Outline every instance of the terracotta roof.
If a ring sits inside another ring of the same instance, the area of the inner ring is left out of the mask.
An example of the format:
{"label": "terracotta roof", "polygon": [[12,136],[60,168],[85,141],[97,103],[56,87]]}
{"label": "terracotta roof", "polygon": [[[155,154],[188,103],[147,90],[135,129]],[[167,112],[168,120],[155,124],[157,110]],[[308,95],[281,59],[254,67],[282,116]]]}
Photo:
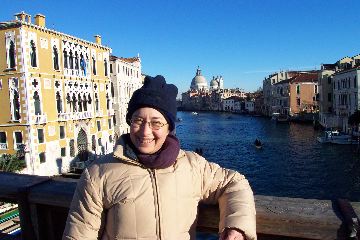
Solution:
{"label": "terracotta roof", "polygon": [[111,61],[118,59],[119,59],[125,62],[131,63],[139,61],[140,59],[139,57],[135,57],[129,58],[119,57],[112,55],[110,56],[110,60],[113,60]]}
{"label": "terracotta roof", "polygon": [[308,82],[317,82],[318,80],[318,74],[316,73],[303,73],[295,77],[291,80],[291,83],[295,83]]}

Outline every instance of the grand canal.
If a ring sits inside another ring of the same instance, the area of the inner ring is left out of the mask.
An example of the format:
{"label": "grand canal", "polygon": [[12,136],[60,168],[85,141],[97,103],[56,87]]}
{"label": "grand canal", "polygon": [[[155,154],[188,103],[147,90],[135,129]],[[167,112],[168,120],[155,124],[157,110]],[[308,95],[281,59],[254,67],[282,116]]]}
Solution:
{"label": "grand canal", "polygon": [[[210,161],[218,163],[227,168],[236,169],[247,177],[256,195],[265,195],[322,199],[346,198],[352,201],[360,201],[360,152],[357,145],[334,145],[317,143],[316,137],[322,132],[316,130],[310,125],[290,123],[277,124],[269,119],[242,115],[222,113],[210,113],[202,112],[197,115],[187,112],[178,112],[178,117],[182,119],[177,125],[176,134],[180,140],[182,148],[193,151],[197,148],[202,148],[204,157]],[[263,149],[256,149],[253,143],[257,137],[263,144]]]}

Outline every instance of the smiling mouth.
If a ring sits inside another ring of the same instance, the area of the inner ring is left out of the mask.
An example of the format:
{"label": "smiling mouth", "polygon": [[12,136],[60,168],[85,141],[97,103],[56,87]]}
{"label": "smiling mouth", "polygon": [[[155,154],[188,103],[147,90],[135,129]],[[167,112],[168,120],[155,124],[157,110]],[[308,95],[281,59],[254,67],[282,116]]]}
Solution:
{"label": "smiling mouth", "polygon": [[147,144],[151,143],[154,139],[138,139],[139,143],[142,144]]}

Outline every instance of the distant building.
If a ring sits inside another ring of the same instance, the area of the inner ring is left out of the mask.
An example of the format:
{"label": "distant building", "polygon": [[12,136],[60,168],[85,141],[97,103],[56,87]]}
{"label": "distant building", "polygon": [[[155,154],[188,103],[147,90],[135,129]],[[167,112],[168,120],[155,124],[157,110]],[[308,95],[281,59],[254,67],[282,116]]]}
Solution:
{"label": "distant building", "polygon": [[205,91],[209,89],[208,88],[207,82],[204,76],[202,76],[201,71],[201,70],[198,66],[195,77],[192,79],[191,83],[190,90],[194,90],[197,91],[201,90]]}
{"label": "distant building", "polygon": [[112,117],[113,113],[109,69],[109,60],[111,49],[102,45],[100,36],[95,36],[95,42],[91,42],[63,33],[45,27],[45,16],[39,14],[34,17],[36,22],[32,23],[30,15],[22,12],[15,15],[15,21],[0,22],[0,51],[3,56],[0,60],[0,69],[1,73],[0,82],[0,154],[14,154],[20,150],[24,151],[26,163],[25,173],[41,175],[52,175],[68,171],[72,162],[86,162],[92,154],[106,154],[113,150],[113,125]]}
{"label": "distant building", "polygon": [[119,138],[123,133],[129,133],[130,128],[126,122],[127,107],[131,97],[134,91],[140,88],[143,84],[144,77],[141,73],[141,61],[140,57],[127,58],[112,56],[110,58],[110,74],[112,83],[113,107],[115,112],[114,116],[115,130],[115,139]]}

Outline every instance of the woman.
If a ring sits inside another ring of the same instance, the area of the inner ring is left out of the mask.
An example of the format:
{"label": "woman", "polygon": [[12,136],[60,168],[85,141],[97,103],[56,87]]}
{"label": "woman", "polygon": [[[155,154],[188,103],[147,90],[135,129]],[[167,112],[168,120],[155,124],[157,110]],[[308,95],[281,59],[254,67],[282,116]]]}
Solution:
{"label": "woman", "polygon": [[197,211],[198,203],[219,204],[220,212],[219,232],[221,240],[246,239],[256,239],[255,206],[252,190],[244,176],[234,171],[221,168],[216,164],[208,162],[198,154],[181,150],[179,140],[171,133],[175,129],[177,88],[171,84],[167,84],[162,76],[151,77],[147,76],[143,86],[135,91],[129,103],[126,118],[130,128],[130,134],[122,135],[116,144],[113,154],[107,155],[98,159],[84,171],[76,189],[69,213],[63,239],[137,239],[148,240],[153,239],[174,240],[195,239]]}

